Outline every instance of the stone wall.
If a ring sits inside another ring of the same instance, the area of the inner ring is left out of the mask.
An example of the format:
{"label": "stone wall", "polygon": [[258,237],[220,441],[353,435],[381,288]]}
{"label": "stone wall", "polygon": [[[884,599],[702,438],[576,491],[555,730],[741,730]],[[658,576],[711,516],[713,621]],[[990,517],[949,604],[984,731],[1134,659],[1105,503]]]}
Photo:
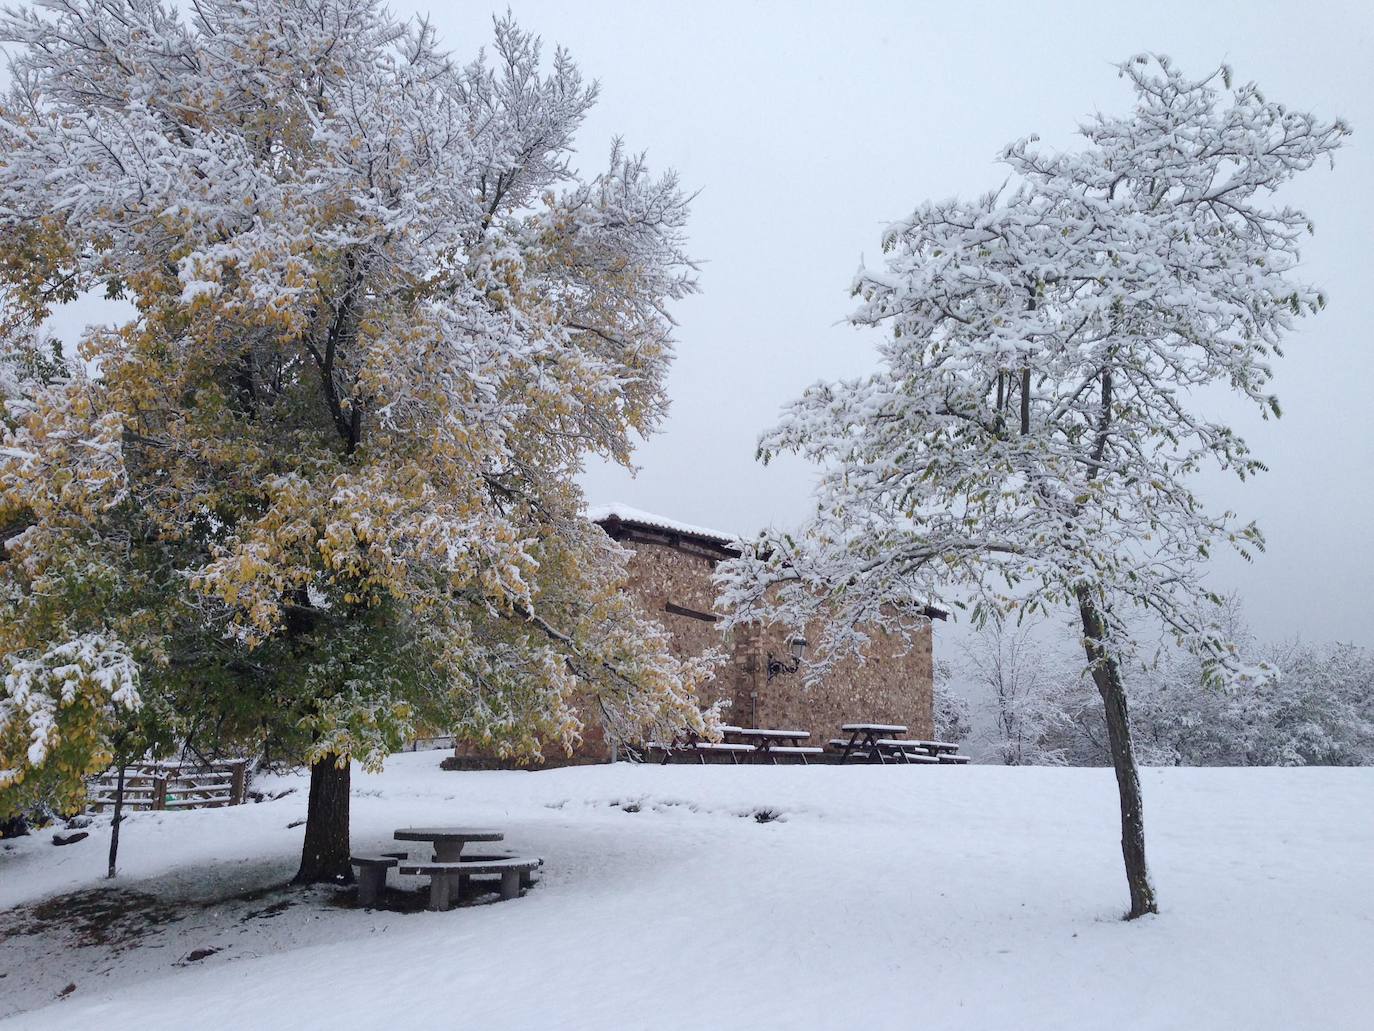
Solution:
{"label": "stone wall", "polygon": [[789,655],[786,635],[770,631],[761,637],[758,647],[763,653],[754,665],[760,670],[754,681],[758,697],[748,725],[771,729],[798,729],[811,731],[810,745],[824,745],[832,738],[843,736],[839,728],[843,723],[864,722],[907,725],[909,736],[925,738],[933,737],[932,632],[928,623],[909,645],[899,637],[880,631],[874,633],[864,661],[845,660],[821,682],[808,688],[801,673],[778,673],[771,682],[767,680],[767,651],[784,658]]}
{"label": "stone wall", "polygon": [[680,656],[697,655],[713,647],[722,647],[723,637],[716,625],[713,609],[714,593],[711,579],[716,559],[704,551],[644,542],[626,543],[634,552],[628,564],[629,590],[639,601],[644,612],[661,623],[672,636],[674,653]]}
{"label": "stone wall", "polygon": [[[726,548],[705,541],[620,525],[611,534],[633,552],[628,564],[629,586],[645,613],[661,622],[671,635],[674,652],[685,657],[720,647],[729,658],[703,688],[699,700],[704,707],[721,698],[732,702],[723,715],[726,723],[754,728],[808,730],[812,736],[804,744],[821,746],[841,734],[839,726],[850,721],[906,724],[912,737],[933,737],[932,709],[933,697],[931,628],[928,623],[904,655],[905,642],[879,631],[874,634],[865,663],[846,661],[815,687],[805,687],[801,673],[780,673],[770,681],[767,676],[768,653],[788,659],[788,636],[779,630],[748,627],[724,636],[713,614],[714,589],[711,577],[716,563],[731,554]],[[610,758],[610,749],[598,725],[588,713],[586,737],[571,760],[551,754],[550,764],[600,762]],[[493,765],[479,751],[461,746],[456,755],[460,765]]]}
{"label": "stone wall", "polygon": [[702,705],[723,697],[732,703],[724,718],[730,724],[771,729],[801,729],[812,733],[808,744],[821,745],[840,734],[839,726],[850,721],[906,724],[912,736],[933,736],[932,633],[928,623],[907,650],[907,642],[881,631],[875,632],[865,662],[845,661],[820,684],[807,688],[800,673],[782,673],[767,679],[767,656],[789,657],[788,635],[776,629],[742,628],[726,639],[711,622],[672,611],[687,609],[710,615],[714,596],[711,574],[720,556],[632,537],[621,541],[635,551],[629,563],[630,586],[648,614],[661,621],[671,634],[677,654],[697,654],[709,647],[723,647],[729,659],[703,691]]}

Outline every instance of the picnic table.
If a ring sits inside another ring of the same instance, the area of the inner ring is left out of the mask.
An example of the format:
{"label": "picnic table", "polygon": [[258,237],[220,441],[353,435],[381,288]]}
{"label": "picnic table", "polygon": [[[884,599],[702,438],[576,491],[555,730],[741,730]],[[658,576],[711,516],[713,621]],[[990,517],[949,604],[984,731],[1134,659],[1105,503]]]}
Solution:
{"label": "picnic table", "polygon": [[459,862],[464,845],[468,842],[488,842],[504,840],[503,832],[490,829],[466,827],[416,827],[398,829],[394,834],[395,839],[401,841],[428,841],[433,843],[436,862]]}
{"label": "picnic table", "polygon": [[921,746],[920,742],[910,739],[880,739],[876,742],[880,763],[887,757],[906,764],[934,764],[940,762],[937,757]]}
{"label": "picnic table", "polygon": [[365,907],[378,906],[384,893],[387,871],[394,868],[402,876],[430,876],[430,910],[445,910],[454,904],[473,876],[499,875],[501,899],[517,898],[521,887],[529,887],[533,882],[534,873],[543,863],[542,858],[517,856],[506,852],[462,856],[462,849],[467,842],[490,842],[504,840],[503,832],[485,828],[463,827],[414,827],[399,829],[393,833],[396,840],[431,842],[434,848],[434,857],[429,861],[411,858],[408,852],[395,852],[376,855],[353,855],[350,862],[359,870],[359,905]]}
{"label": "picnic table", "polygon": [[723,742],[698,741],[693,742],[690,746],[695,752],[701,764],[706,765],[706,754],[725,754],[729,756],[732,764],[739,765],[739,756],[751,754],[756,750],[752,744]]}
{"label": "picnic table", "polygon": [[713,742],[704,740],[695,732],[688,730],[678,733],[671,742],[651,742],[648,748],[660,750],[663,754],[662,765],[667,765],[675,753],[680,752],[694,754],[702,765],[706,765],[706,754],[721,754],[729,756],[732,764],[738,765],[740,756],[755,753],[755,745],[738,742]]}
{"label": "picnic table", "polygon": [[847,741],[840,739],[832,740],[832,746],[843,747],[842,764],[848,762],[851,757],[886,762],[885,753],[891,753],[893,749],[879,743],[891,740],[893,734],[905,734],[908,728],[904,725],[867,723],[851,723],[842,725],[841,730],[851,736]]}
{"label": "picnic table", "polygon": [[780,756],[794,756],[801,759],[803,765],[808,764],[807,756],[822,754],[823,748],[800,745],[802,741],[810,737],[810,732],[799,730],[774,730],[758,728],[745,728],[723,725],[720,729],[725,737],[738,739],[739,743],[751,745],[761,760],[771,760],[775,766]]}
{"label": "picnic table", "polygon": [[966,764],[971,761],[969,756],[958,754],[958,743],[928,740],[911,739],[909,740],[879,742],[891,746],[902,746],[907,756],[906,761],[917,761],[926,763],[955,764]]}
{"label": "picnic table", "polygon": [[967,764],[971,762],[970,756],[958,754],[959,745],[955,743],[936,741],[921,741],[916,742],[923,747],[942,764]]}
{"label": "picnic table", "polygon": [[851,735],[848,739],[839,738],[830,740],[831,747],[844,750],[840,762],[846,762],[851,758],[885,764],[890,761],[907,764],[967,764],[970,757],[957,754],[959,747],[956,743],[895,737],[907,731],[905,726],[895,725],[857,723],[843,725],[841,729]]}

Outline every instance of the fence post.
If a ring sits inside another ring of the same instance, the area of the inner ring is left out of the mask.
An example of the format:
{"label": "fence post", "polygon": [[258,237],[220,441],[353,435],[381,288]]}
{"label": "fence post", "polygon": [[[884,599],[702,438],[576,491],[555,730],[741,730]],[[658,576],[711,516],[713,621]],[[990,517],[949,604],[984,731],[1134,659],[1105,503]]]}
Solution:
{"label": "fence post", "polygon": [[166,776],[154,775],[152,778],[152,790],[151,809],[156,810],[161,810],[165,809],[166,794],[168,782]]}
{"label": "fence post", "polygon": [[246,793],[246,778],[247,766],[246,761],[240,760],[231,763],[231,794],[230,805],[244,804]]}

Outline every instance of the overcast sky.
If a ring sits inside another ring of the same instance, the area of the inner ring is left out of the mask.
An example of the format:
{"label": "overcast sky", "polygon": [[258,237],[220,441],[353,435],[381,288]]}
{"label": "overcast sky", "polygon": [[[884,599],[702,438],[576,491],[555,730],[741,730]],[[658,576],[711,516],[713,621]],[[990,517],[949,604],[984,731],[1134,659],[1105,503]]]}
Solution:
{"label": "overcast sky", "polygon": [[[874,367],[872,333],[845,327],[849,284],[862,256],[877,261],[880,230],[924,199],[982,192],[1006,178],[993,158],[1002,144],[1031,132],[1063,145],[1086,114],[1124,109],[1130,97],[1113,64],[1146,49],[1169,54],[1189,73],[1201,74],[1223,60],[1282,103],[1348,119],[1356,131],[1333,169],[1316,168],[1288,194],[1312,214],[1318,231],[1304,250],[1307,277],[1329,289],[1330,307],[1293,337],[1276,382],[1286,416],[1267,425],[1244,409],[1227,410],[1272,471],[1246,485],[1208,478],[1204,495],[1261,523],[1271,546],[1252,566],[1224,557],[1214,567],[1218,585],[1241,592],[1251,620],[1264,635],[1374,642],[1374,488],[1374,273],[1374,3],[1214,3],[762,3],[600,4],[522,1],[512,6],[521,25],[569,48],[586,74],[601,79],[602,97],[580,137],[581,167],[594,172],[615,133],[698,191],[690,234],[702,262],[701,294],[679,306],[679,353],[670,384],[672,411],[663,431],[639,448],[637,478],[612,468],[591,468],[583,480],[591,503],[616,500],[700,525],[747,533],[766,523],[796,524],[807,511],[814,470],[795,461],[762,467],[753,460],[756,440],[786,402],[815,380],[862,373]],[[455,53],[465,55],[490,34],[482,5],[436,6],[422,2],[397,9],[427,10]]]}
{"label": "overcast sky", "polygon": [[[1313,216],[1318,231],[1304,250],[1307,277],[1329,290],[1330,308],[1294,335],[1276,381],[1286,416],[1272,424],[1239,407],[1226,410],[1272,471],[1249,485],[1207,478],[1204,496],[1261,522],[1271,546],[1252,566],[1225,556],[1213,567],[1217,586],[1242,593],[1252,624],[1263,634],[1374,643],[1374,612],[1367,597],[1374,577],[1374,402],[1374,278],[1370,251],[1374,227],[1374,3],[1355,2],[958,3],[605,3],[523,0],[512,7],[521,25],[569,48],[587,76],[599,78],[603,92],[580,137],[580,165],[587,174],[599,170],[615,133],[699,192],[690,226],[694,253],[702,259],[701,294],[679,305],[679,354],[670,382],[672,412],[662,432],[639,448],[637,478],[614,468],[590,468],[583,480],[591,504],[616,500],[696,524],[747,534],[766,524],[795,525],[807,511],[814,470],[793,460],[762,467],[754,461],[755,442],[783,405],[812,382],[871,370],[874,334],[846,327],[849,284],[862,256],[878,261],[880,231],[924,199],[980,193],[1006,178],[994,155],[1005,142],[1033,132],[1053,144],[1069,144],[1078,121],[1095,110],[1122,111],[1130,99],[1113,63],[1144,49],[1167,53],[1189,74],[1203,74],[1223,60],[1284,104],[1348,119],[1356,130],[1333,169],[1315,168],[1287,194]],[[400,12],[429,11],[447,47],[464,60],[490,39],[490,7],[480,3],[447,5],[396,3]]]}

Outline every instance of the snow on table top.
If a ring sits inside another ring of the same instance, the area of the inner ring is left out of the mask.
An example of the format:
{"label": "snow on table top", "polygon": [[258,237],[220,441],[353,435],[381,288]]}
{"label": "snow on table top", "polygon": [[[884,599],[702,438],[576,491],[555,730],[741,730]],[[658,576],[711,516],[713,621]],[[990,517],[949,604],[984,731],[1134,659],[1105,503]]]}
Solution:
{"label": "snow on table top", "polygon": [[908,748],[919,748],[924,749],[928,747],[927,742],[910,739],[877,739],[876,743],[881,746],[887,747]]}
{"label": "snow on table top", "polygon": [[394,834],[395,840],[438,841],[492,841],[503,840],[504,832],[487,828],[455,827],[412,827],[395,830]]}
{"label": "snow on table top", "polygon": [[842,724],[841,730],[849,732],[864,731],[896,733],[905,733],[908,728],[903,725],[888,725],[861,723]]}
{"label": "snow on table top", "polygon": [[683,522],[637,509],[619,502],[589,507],[585,513],[589,521],[599,523],[612,519],[639,524],[655,528],[730,544],[738,539],[736,535]]}

